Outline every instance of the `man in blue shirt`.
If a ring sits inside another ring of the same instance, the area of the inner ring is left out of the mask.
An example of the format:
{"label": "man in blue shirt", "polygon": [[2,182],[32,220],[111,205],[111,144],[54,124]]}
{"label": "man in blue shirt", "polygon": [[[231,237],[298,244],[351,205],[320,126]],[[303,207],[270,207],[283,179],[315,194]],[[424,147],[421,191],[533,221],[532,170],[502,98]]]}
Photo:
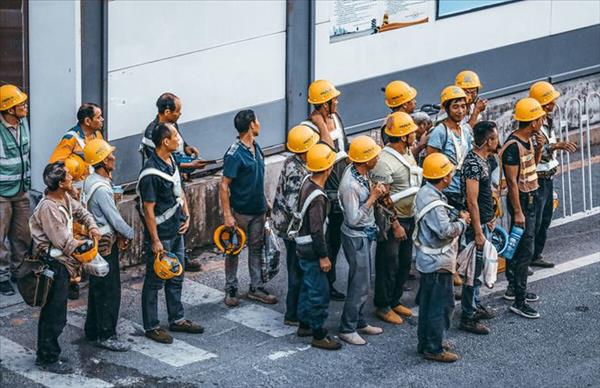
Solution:
{"label": "man in blue shirt", "polygon": [[[247,236],[248,246],[248,262],[250,278],[250,287],[247,298],[267,304],[277,304],[277,298],[264,289],[261,277],[262,257],[262,251],[264,243],[264,228],[267,209],[267,204],[264,193],[264,156],[260,147],[255,140],[260,132],[260,124],[253,110],[242,110],[235,115],[234,125],[239,134],[237,141],[233,143],[224,156],[223,175],[220,185],[220,198],[223,209],[225,227],[232,228],[238,226],[243,229]],[[238,263],[238,255],[228,255],[225,261],[226,285],[226,291],[225,304],[230,307],[239,306],[237,273]]]}

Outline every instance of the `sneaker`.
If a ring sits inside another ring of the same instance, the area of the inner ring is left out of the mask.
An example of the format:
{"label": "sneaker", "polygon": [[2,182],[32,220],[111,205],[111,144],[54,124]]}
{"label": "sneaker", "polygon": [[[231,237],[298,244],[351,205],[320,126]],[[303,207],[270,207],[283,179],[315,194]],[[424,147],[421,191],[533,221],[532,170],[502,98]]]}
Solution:
{"label": "sneaker", "polygon": [[532,261],[530,265],[533,266],[545,268],[552,268],[556,265],[555,264],[544,260],[541,257],[537,259],[533,261]]}
{"label": "sneaker", "polygon": [[166,344],[170,344],[173,343],[173,337],[165,330],[161,328],[157,328],[157,329],[150,330],[145,332],[145,336],[148,338],[160,343]]}
{"label": "sneaker", "polygon": [[341,333],[339,334],[339,338],[348,343],[352,345],[362,346],[367,344],[367,341],[363,338],[356,332],[351,332],[353,333]]}
{"label": "sneaker", "polygon": [[528,271],[527,274],[528,276],[532,276],[534,273],[533,269],[530,267],[528,267]]}
{"label": "sneaker", "polygon": [[527,303],[524,303],[519,306],[520,305],[514,304],[509,307],[510,311],[511,311],[516,314],[530,319],[535,319],[540,317],[540,314],[534,309],[530,307]]}
{"label": "sneaker", "polygon": [[299,321],[295,320],[292,320],[284,319],[284,325],[289,326],[293,326],[295,327],[299,326]]}
{"label": "sneaker", "polygon": [[412,310],[400,304],[399,304],[392,308],[393,311],[399,315],[406,317],[412,317],[413,315]]}
{"label": "sneaker", "polygon": [[438,354],[426,353],[424,353],[424,358],[428,360],[446,363],[452,363],[458,360],[459,358],[457,354],[453,352],[444,350],[446,351],[444,351]]}
{"label": "sneaker", "polygon": [[297,336],[300,337],[306,337],[313,336],[313,331],[311,328],[307,328],[299,327],[297,331]]}
{"label": "sneaker", "polygon": [[369,325],[368,324],[362,328],[358,328],[357,331],[359,334],[368,335],[379,335],[383,333],[384,332],[383,328],[378,327]]}
{"label": "sneaker", "polygon": [[475,319],[478,320],[488,320],[496,317],[497,315],[496,311],[493,308],[484,306],[482,305],[478,305],[475,314]]}
{"label": "sneaker", "polygon": [[5,281],[0,282],[0,293],[3,295],[7,296],[11,296],[15,294],[15,291],[10,281],[7,280]]}
{"label": "sneaker", "polygon": [[387,312],[380,309],[375,310],[375,315],[379,318],[385,322],[397,325],[399,325],[403,323],[403,319],[393,310],[388,310]]}
{"label": "sneaker", "polygon": [[78,283],[71,283],[69,286],[68,295],[68,299],[71,300],[78,300],[80,296],[80,288]]}
{"label": "sneaker", "polygon": [[40,370],[52,373],[59,374],[71,374],[75,372],[68,362],[63,361],[59,360],[55,362],[49,363],[44,362],[36,360],[35,364]]}
{"label": "sneaker", "polygon": [[334,301],[344,301],[346,297],[342,292],[340,292],[337,290],[332,286],[331,285],[330,292],[330,299]]}
{"label": "sneaker", "polygon": [[255,289],[251,287],[248,293],[248,298],[266,304],[277,304],[277,298],[273,295],[268,292],[265,288],[259,287]]}
{"label": "sneaker", "polygon": [[174,323],[170,324],[169,329],[174,332],[181,332],[193,334],[201,334],[204,332],[204,328],[201,325],[193,323],[192,321],[186,319],[178,323]]}
{"label": "sneaker", "polygon": [[[506,300],[513,301],[517,298],[516,297],[514,290],[511,288],[507,288],[503,297]],[[529,292],[528,291],[525,295],[525,300],[528,302],[534,302],[539,300],[539,296],[533,293]]]}
{"label": "sneaker", "polygon": [[238,306],[240,302],[239,301],[237,294],[237,290],[235,289],[230,289],[226,294],[224,301],[225,305],[229,307],[234,307]]}
{"label": "sneaker", "polygon": [[94,343],[96,347],[112,351],[119,352],[123,352],[131,350],[131,346],[129,343],[119,340],[115,335],[109,338],[104,340],[99,340]]}
{"label": "sneaker", "polygon": [[528,302],[535,302],[539,300],[539,296],[537,294],[529,292],[527,292],[525,296],[525,300]]}
{"label": "sneaker", "polygon": [[516,297],[513,289],[509,287],[510,288],[507,288],[503,296],[503,297],[505,300],[514,301]]}
{"label": "sneaker", "polygon": [[190,259],[186,261],[185,267],[185,271],[188,272],[198,272],[202,271],[202,264],[201,264],[199,259]]}
{"label": "sneaker", "polygon": [[342,344],[328,335],[321,339],[313,339],[311,343],[311,346],[322,349],[327,350],[338,350],[342,348]]}
{"label": "sneaker", "polygon": [[463,320],[461,319],[459,326],[459,329],[468,332],[481,335],[486,335],[490,333],[490,329],[476,320],[475,319]]}

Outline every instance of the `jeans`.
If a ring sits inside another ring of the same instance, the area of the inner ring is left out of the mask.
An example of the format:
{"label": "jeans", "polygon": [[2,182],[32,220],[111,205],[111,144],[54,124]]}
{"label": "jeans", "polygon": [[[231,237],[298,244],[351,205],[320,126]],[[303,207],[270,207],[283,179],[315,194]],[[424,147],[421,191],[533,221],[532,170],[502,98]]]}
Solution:
{"label": "jeans", "polygon": [[[483,256],[483,250],[476,250],[476,259],[473,286],[467,286],[465,281],[463,284],[461,301],[462,313],[461,319],[466,320],[472,319],[476,311],[479,304],[479,293],[482,282],[479,278],[483,270],[485,258]],[[473,228],[469,227],[466,233],[466,238],[467,244],[475,240]],[[487,225],[481,225],[486,240],[491,241],[491,231]]]}
{"label": "jeans", "polygon": [[44,363],[52,363],[58,361],[61,349],[58,343],[58,338],[61,334],[67,322],[67,307],[69,283],[69,273],[66,267],[57,260],[50,260],[48,266],[54,273],[54,280],[50,289],[45,306],[41,309],[38,326],[37,347],[37,360]]}
{"label": "jeans", "polygon": [[533,260],[540,258],[546,242],[547,236],[547,232],[553,217],[553,178],[539,178],[538,200],[536,202],[536,228],[535,245],[533,257]]}
{"label": "jeans", "polygon": [[103,258],[109,263],[109,273],[104,277],[98,277],[90,275],[87,314],[84,330],[87,340],[105,340],[115,335],[119,316],[121,294],[121,290],[119,262],[119,250],[116,242],[114,243],[111,250],[110,254]]}
{"label": "jeans", "polygon": [[[27,192],[22,192],[10,198],[0,196],[0,281],[8,281],[10,276],[8,272],[13,272],[21,263],[28,252],[31,242],[31,236],[28,222],[31,215],[29,198]],[[10,245],[10,250],[6,245],[7,237]]]}
{"label": "jeans", "polygon": [[[263,249],[265,232],[264,228],[265,222],[265,213],[258,215],[246,215],[234,213],[237,225],[246,233],[248,249],[248,264],[250,279],[250,287],[255,289],[263,286],[261,275]],[[225,267],[226,283],[225,288],[227,292],[238,289],[237,271],[239,262],[238,255],[228,255],[225,260]]]}
{"label": "jeans", "polygon": [[[536,230],[536,206],[537,196],[535,191],[531,193],[519,193],[519,199],[521,207],[525,217],[525,226],[523,234],[512,259],[507,261],[507,268],[506,275],[508,282],[508,287],[514,290],[515,294],[515,304],[518,305],[524,303],[527,286],[528,268],[533,258]],[[511,217],[511,230],[514,223],[514,210],[509,200],[508,203],[508,210]]]}
{"label": "jeans", "polygon": [[340,332],[345,333],[350,333],[354,332],[359,328],[364,328],[367,324],[364,318],[363,310],[367,300],[370,286],[371,258],[371,250],[372,242],[366,237],[349,237],[342,233],[342,245],[349,267],[347,293],[341,318]]}
{"label": "jeans", "polygon": [[287,265],[288,285],[286,299],[286,307],[285,320],[294,321],[298,321],[298,307],[302,277],[302,271],[300,268],[298,261],[298,257],[296,253],[296,244],[294,240],[283,239],[286,249],[286,259]]}
{"label": "jeans", "polygon": [[386,311],[398,305],[403,294],[403,289],[411,269],[413,243],[412,236],[414,229],[414,218],[400,219],[400,223],[405,230],[407,236],[406,240],[402,241],[396,240],[391,229],[388,233],[387,240],[378,242],[377,246],[375,262],[375,272],[376,272],[374,301],[375,307]]}
{"label": "jeans", "polygon": [[298,261],[302,274],[302,280],[298,310],[299,319],[302,327],[310,327],[315,333],[319,333],[323,336],[323,327],[328,315],[329,299],[329,283],[326,273],[321,270],[318,259],[307,259],[300,257]]}
{"label": "jeans", "polygon": [[[184,272],[179,276],[166,280],[159,278],[153,270],[154,255],[151,249],[151,243],[148,238],[146,241],[146,272],[142,292],[142,313],[144,330],[147,331],[159,328],[158,307],[158,291],[164,287],[168,316],[168,320],[170,324],[182,322],[184,315],[184,308],[181,301],[182,286],[184,278]],[[184,252],[185,248],[183,235],[178,235],[170,240],[161,240],[164,249],[176,255],[182,265],[184,265]]]}
{"label": "jeans", "polygon": [[421,273],[420,281],[419,298],[418,335],[418,351],[427,353],[436,354],[442,353],[442,343],[444,336],[444,332],[450,328],[450,324],[452,313],[454,308],[453,291],[453,274],[444,272],[434,272],[432,273]]}
{"label": "jeans", "polygon": [[332,288],[337,278],[336,275],[336,269],[337,257],[341,247],[342,242],[341,237],[341,227],[343,223],[343,213],[334,212],[330,212],[328,216],[328,224],[326,236],[327,242],[328,244],[329,258],[331,262],[331,270],[326,274],[331,288]]}

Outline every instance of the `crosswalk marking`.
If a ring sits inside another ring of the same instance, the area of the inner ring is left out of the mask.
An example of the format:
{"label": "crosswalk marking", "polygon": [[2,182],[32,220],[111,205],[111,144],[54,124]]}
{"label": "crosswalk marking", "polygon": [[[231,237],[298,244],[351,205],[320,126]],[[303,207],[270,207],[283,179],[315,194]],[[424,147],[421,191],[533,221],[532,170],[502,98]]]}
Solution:
{"label": "crosswalk marking", "polygon": [[268,308],[254,304],[250,304],[245,306],[232,309],[224,316],[230,320],[241,324],[252,329],[259,331],[274,337],[279,337],[291,334],[297,330],[294,327],[283,325],[283,314]]}
{"label": "crosswalk marking", "polygon": [[222,301],[224,297],[224,292],[189,279],[184,279],[181,301],[185,303],[194,306],[211,303],[217,303]]}
{"label": "crosswalk marking", "polygon": [[[138,324],[125,319],[120,319],[118,325],[117,331],[123,339],[132,345],[132,351],[134,351],[174,367],[179,367],[196,362],[203,361],[218,357],[217,355],[177,339],[171,344],[161,344],[149,339],[143,337],[143,328]],[[85,318],[76,314],[68,314],[68,323],[83,330]],[[137,331],[138,335],[134,335]]]}
{"label": "crosswalk marking", "polygon": [[0,336],[0,349],[2,349],[2,362],[0,365],[12,372],[18,374],[46,387],[70,387],[101,388],[112,387],[113,385],[100,379],[94,378],[89,378],[78,374],[62,375],[41,371],[35,365],[35,353],[31,350],[24,347],[4,337]]}

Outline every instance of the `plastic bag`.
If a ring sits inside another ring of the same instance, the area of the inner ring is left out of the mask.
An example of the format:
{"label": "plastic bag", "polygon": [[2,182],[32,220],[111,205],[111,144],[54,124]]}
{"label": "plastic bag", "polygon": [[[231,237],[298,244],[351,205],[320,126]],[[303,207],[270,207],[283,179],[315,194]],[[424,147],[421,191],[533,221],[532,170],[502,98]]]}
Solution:
{"label": "plastic bag", "polygon": [[281,250],[279,241],[276,234],[272,228],[270,219],[267,219],[265,223],[265,232],[261,274],[262,281],[266,283],[278,274],[280,261]]}
{"label": "plastic bag", "polygon": [[107,261],[98,253],[93,260],[88,263],[83,264],[83,267],[90,275],[98,277],[104,277],[108,274],[109,270],[109,265]]}

